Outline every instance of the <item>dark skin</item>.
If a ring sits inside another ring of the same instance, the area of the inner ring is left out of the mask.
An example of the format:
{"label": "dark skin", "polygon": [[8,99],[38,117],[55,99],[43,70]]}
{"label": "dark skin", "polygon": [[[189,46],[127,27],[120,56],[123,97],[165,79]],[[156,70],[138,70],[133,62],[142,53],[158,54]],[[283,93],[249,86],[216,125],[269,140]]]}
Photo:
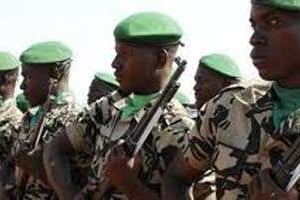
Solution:
{"label": "dark skin", "polygon": [[46,100],[48,95],[49,87],[50,83],[51,69],[47,67],[32,66],[28,65],[23,65],[22,68],[22,72],[23,80],[20,87],[24,92],[24,94],[29,102],[34,107],[38,105],[42,105]]}
{"label": "dark skin", "polygon": [[[300,20],[299,13],[283,11],[263,6],[252,5],[250,21],[254,31],[250,40],[253,49],[251,55],[253,63],[257,68],[261,77],[267,80],[271,80],[278,81],[282,86],[290,88],[300,88],[300,59],[298,54],[300,49]],[[182,154],[179,154],[176,162],[173,162],[170,166],[164,181],[163,188],[163,199],[183,199],[187,188],[202,172],[191,166],[184,158]],[[251,199],[274,199],[274,195],[278,199],[298,199],[298,193],[293,189],[289,192],[282,191],[273,181],[268,170],[263,170],[255,177],[250,185],[250,193]],[[198,169],[205,169],[207,166],[205,161],[200,165]]]}
{"label": "dark skin", "polygon": [[[47,98],[49,89],[50,77],[51,72],[50,68],[40,67],[39,66],[23,65],[22,68],[22,72],[23,80],[20,87],[24,92],[24,94],[32,106],[43,105]],[[16,164],[23,169],[28,174],[33,174],[40,177],[45,181],[45,175],[42,164],[41,150],[37,151],[32,154],[29,154],[30,149],[24,144],[15,155]]]}
{"label": "dark skin", "polygon": [[[49,64],[45,64],[48,66],[32,65],[22,65],[22,71],[23,81],[20,87],[24,92],[24,94],[32,106],[44,106],[49,94],[50,90],[51,90],[52,95],[55,95],[57,91],[66,90],[68,85],[68,72],[59,80],[54,84],[50,85],[50,81],[55,75],[53,71],[53,65]],[[26,173],[34,176],[47,183],[47,180],[44,168],[43,163],[41,148],[36,149],[38,150],[32,151],[27,145],[23,145],[15,155],[16,164],[23,169]]]}
{"label": "dark skin", "polygon": [[256,177],[254,177],[250,185],[249,184],[250,199],[253,200],[267,200],[271,199],[282,200],[294,200],[299,199],[298,197],[298,193],[296,189],[297,188],[293,188],[288,192],[284,192],[273,180],[270,174],[271,174],[270,168],[265,170],[261,171]]}
{"label": "dark skin", "polygon": [[171,60],[168,53],[165,49],[159,48],[140,47],[132,46],[127,43],[117,42],[115,48],[117,54],[112,62],[112,66],[115,70],[116,80],[120,83],[120,88],[123,92],[128,94],[133,93],[141,95],[145,95],[154,93],[158,91],[163,88],[167,81],[171,68]]}
{"label": "dark skin", "polygon": [[209,100],[219,93],[222,89],[228,86],[237,82],[239,81],[235,79],[228,76],[223,75],[208,68],[200,64],[195,75],[195,84],[194,89],[196,101],[196,106],[198,110]]}
{"label": "dark skin", "polygon": [[[144,95],[155,93],[161,90],[167,82],[173,60],[173,56],[166,49],[160,48],[137,47],[131,46],[125,43],[116,43],[116,50],[117,54],[111,66],[116,70],[115,75],[122,91],[126,93],[132,93]],[[124,151],[119,149],[116,153],[112,154],[106,166],[105,171],[114,172],[105,174],[109,180],[111,184],[125,194],[129,199],[139,199],[142,197],[146,199],[158,199],[158,195],[149,189],[137,178],[137,174],[134,170],[136,165],[129,164],[129,158],[124,157]],[[125,171],[128,176],[123,176]]]}
{"label": "dark skin", "polygon": [[299,22],[300,16],[299,12],[295,12],[278,10],[263,6],[253,5],[251,11],[250,23],[253,28],[253,33],[250,39],[250,43],[253,47],[251,54],[252,61],[258,70],[261,77],[266,80],[274,80],[279,82],[283,87],[292,88],[300,88],[300,78],[299,80],[300,70],[299,66],[300,62],[299,58],[300,42],[300,24]]}
{"label": "dark skin", "polygon": [[[155,93],[161,90],[167,82],[177,47],[172,50],[167,50],[161,47],[146,47],[134,46],[130,44],[121,42],[116,42],[116,55],[111,65],[115,70],[115,75],[122,93],[127,94],[133,93],[142,95]],[[109,181],[110,185],[114,187],[125,194],[129,199],[158,199],[158,195],[141,182],[137,176],[137,172],[140,167],[139,158],[128,158],[121,146],[117,146],[112,150],[104,169],[105,175]],[[62,134],[51,143],[47,145],[44,158],[44,162],[46,166],[46,170],[53,187],[61,199],[74,199],[75,196],[79,197],[78,190],[72,183],[70,177],[70,170],[66,163],[67,156],[75,154],[74,150],[71,145],[67,135]],[[55,148],[55,152],[50,150]]]}
{"label": "dark skin", "polygon": [[[251,54],[252,59],[260,74],[265,79],[278,81],[283,87],[292,88],[300,88],[300,79],[299,81],[300,73],[300,59],[298,54],[300,49],[300,12],[291,12],[274,9],[265,6],[253,5],[251,11],[251,15],[250,19],[254,32],[250,40],[250,42],[253,47]],[[254,178],[250,185],[250,191],[251,199],[274,199],[274,195],[278,199],[286,199],[290,200],[294,199],[298,199],[298,194],[295,188],[292,188],[289,192],[285,192],[280,188],[276,184],[270,176],[270,170],[264,170]]]}
{"label": "dark skin", "polygon": [[177,156],[169,166],[166,173],[163,181],[162,192],[162,199],[169,200],[180,200],[185,199],[185,198],[188,193],[188,189],[191,187],[192,183],[196,181],[198,177],[199,177],[204,174],[204,173],[208,168],[208,164],[205,160],[201,166],[202,166],[203,170],[201,171],[192,167],[185,159],[183,154],[180,152],[178,152]]}
{"label": "dark skin", "polygon": [[93,102],[102,97],[107,95],[111,92],[117,89],[118,87],[109,83],[98,79],[99,78],[94,78],[89,88],[88,99],[88,103],[89,105]]}
{"label": "dark skin", "polygon": [[12,70],[0,71],[0,96],[5,97],[3,98],[8,98],[13,97],[16,83],[18,75],[18,69],[14,70]]}
{"label": "dark skin", "polygon": [[75,152],[71,145],[67,135],[65,134],[60,134],[50,143],[44,145],[43,157],[43,161],[48,179],[49,182],[54,190],[61,200],[71,200],[80,197],[76,197],[81,188],[80,188],[72,183],[69,161],[69,157],[74,156]]}

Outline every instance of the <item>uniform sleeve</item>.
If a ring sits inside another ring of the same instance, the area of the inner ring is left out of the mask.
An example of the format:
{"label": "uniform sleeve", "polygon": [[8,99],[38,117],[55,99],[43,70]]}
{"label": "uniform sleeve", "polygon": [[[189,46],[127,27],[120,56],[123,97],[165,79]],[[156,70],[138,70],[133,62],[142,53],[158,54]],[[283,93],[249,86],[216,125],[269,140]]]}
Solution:
{"label": "uniform sleeve", "polygon": [[164,170],[173,159],[176,154],[178,150],[185,151],[187,147],[188,141],[188,134],[193,126],[194,125],[194,121],[188,117],[183,107],[178,108],[183,110],[179,112],[172,110],[171,112],[165,113],[159,122],[159,125],[153,129],[155,140],[155,147],[160,159],[162,170]]}
{"label": "uniform sleeve", "polygon": [[94,103],[89,107],[84,108],[82,112],[80,112],[77,118],[74,123],[69,124],[66,128],[66,132],[70,142],[74,149],[79,152],[90,152],[94,150],[96,143],[97,135],[100,134],[100,129],[102,125],[107,123],[111,119],[112,115],[113,106],[112,106],[115,102],[121,98],[118,93],[113,93],[109,95],[100,99]]}
{"label": "uniform sleeve", "polygon": [[216,146],[216,130],[215,123],[213,123],[214,105],[212,101],[199,112],[199,116],[196,121],[195,125],[189,135],[188,145],[187,149],[184,153],[184,156],[191,166],[196,169],[200,171],[204,171],[208,168],[211,161],[214,155]]}

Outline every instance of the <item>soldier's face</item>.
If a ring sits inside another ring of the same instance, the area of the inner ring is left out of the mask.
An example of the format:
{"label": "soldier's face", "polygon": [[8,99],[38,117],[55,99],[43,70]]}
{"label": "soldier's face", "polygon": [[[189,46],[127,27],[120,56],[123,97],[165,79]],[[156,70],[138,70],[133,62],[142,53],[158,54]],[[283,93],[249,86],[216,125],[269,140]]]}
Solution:
{"label": "soldier's face", "polygon": [[13,95],[18,75],[18,70],[11,70],[7,71],[4,72],[2,70],[0,73],[0,96],[4,97],[8,97],[12,95]]}
{"label": "soldier's face", "polygon": [[295,12],[282,11],[277,9],[273,9],[265,6],[256,5],[252,5],[250,21],[253,28],[253,33],[250,42],[253,47],[251,54],[251,56],[253,63],[257,68],[261,77],[267,80],[275,80],[284,83],[291,83],[299,79],[300,71],[300,58],[299,54],[300,50],[300,14]]}
{"label": "soldier's face", "polygon": [[50,80],[50,70],[51,69],[42,67],[26,65],[22,65],[22,72],[23,80],[21,86],[20,86],[23,91],[24,89],[24,94],[30,103],[33,107],[39,105],[43,104],[47,98],[49,88]]}
{"label": "soldier's face", "polygon": [[116,79],[119,83],[121,90],[126,93],[130,93],[143,94],[148,91],[149,86],[153,85],[153,78],[155,73],[157,61],[157,57],[153,50],[148,48],[132,46],[121,42],[117,42],[115,47],[116,55],[112,63],[112,67],[115,69],[115,73]]}
{"label": "soldier's face", "polygon": [[116,86],[114,89],[114,87],[103,81],[101,81],[95,78],[92,82],[89,88],[88,99],[88,104],[90,104],[100,98],[107,95],[114,90],[118,88]]}
{"label": "soldier's face", "polygon": [[200,109],[203,105],[205,103],[219,93],[223,88],[227,86],[225,81],[223,77],[212,71],[206,68],[202,67],[198,67],[197,71],[194,78],[195,78],[195,84],[194,89],[196,101],[196,105],[197,109]]}

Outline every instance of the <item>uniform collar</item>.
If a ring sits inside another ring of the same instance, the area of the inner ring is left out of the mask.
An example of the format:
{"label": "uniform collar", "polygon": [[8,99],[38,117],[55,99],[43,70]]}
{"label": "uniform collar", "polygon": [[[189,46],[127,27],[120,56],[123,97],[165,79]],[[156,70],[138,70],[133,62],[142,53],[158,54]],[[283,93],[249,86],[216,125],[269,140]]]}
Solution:
{"label": "uniform collar", "polygon": [[[139,121],[147,110],[147,108],[151,107],[155,101],[155,99],[159,96],[160,92],[159,92],[148,95],[138,95],[132,94],[129,96],[119,101],[114,104],[114,107],[120,111],[121,115],[121,119],[125,121],[129,121],[133,118],[137,121]],[[146,109],[141,109],[144,108]]]}
{"label": "uniform collar", "polygon": [[36,107],[32,107],[28,108],[27,112],[30,113],[31,117],[32,116],[36,115],[39,110],[41,109],[41,106],[34,106]]}
{"label": "uniform collar", "polygon": [[240,92],[234,93],[234,97],[241,103],[245,105],[247,105],[254,108],[255,109],[265,109],[272,108],[274,99],[273,89],[272,88],[273,82],[269,82],[258,80],[259,81],[255,80],[256,81],[249,81],[238,84],[243,88],[245,88]]}
{"label": "uniform collar", "polygon": [[292,89],[281,87],[278,83],[274,83],[273,88],[275,102],[274,100],[273,115],[273,120],[275,125],[277,129],[281,126],[280,125],[287,117],[289,115],[296,110],[300,108],[300,102],[299,104],[300,96],[300,88]]}
{"label": "uniform collar", "polygon": [[[41,105],[37,105],[39,106],[32,107],[28,109],[25,116],[26,116],[26,120],[30,121],[29,122],[29,125],[31,128],[36,126],[45,112],[49,112],[50,111],[45,111],[45,108]],[[65,105],[70,103],[74,102],[74,97],[71,92],[67,91],[60,91],[62,92],[58,92],[58,94],[54,96],[50,96],[50,99],[53,104],[51,105],[51,109],[53,109],[59,106]]]}
{"label": "uniform collar", "polygon": [[[278,95],[278,91],[276,92],[277,87],[275,82],[270,82],[270,84],[260,86],[254,85],[245,89],[246,90],[250,90],[247,92],[243,91],[243,95],[237,94],[239,95],[235,95],[239,101],[246,105],[250,105],[252,111],[253,109],[256,113],[269,112],[267,121],[264,122],[267,129],[270,134],[277,137],[278,135],[282,135],[282,133],[286,131],[282,128],[285,121],[285,120],[276,121],[276,113],[275,113],[281,98],[283,98]],[[285,118],[288,116],[286,115],[280,117]],[[260,121],[259,118],[258,121]],[[250,97],[248,98],[245,97]]]}

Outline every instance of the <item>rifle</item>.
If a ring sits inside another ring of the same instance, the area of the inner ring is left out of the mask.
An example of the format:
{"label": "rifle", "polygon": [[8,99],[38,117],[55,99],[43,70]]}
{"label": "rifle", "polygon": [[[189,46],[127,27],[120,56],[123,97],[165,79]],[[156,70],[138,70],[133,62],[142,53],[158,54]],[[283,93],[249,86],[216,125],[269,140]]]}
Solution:
{"label": "rifle", "polygon": [[286,131],[284,132],[290,135],[293,134],[297,137],[295,141],[291,146],[283,155],[283,159],[279,161],[275,164],[275,167],[271,170],[271,174],[274,180],[281,189],[287,192],[294,186],[300,177],[300,138],[299,134],[300,129],[299,124],[300,126],[300,115],[298,115],[298,111],[295,111],[286,121],[282,127],[281,128],[281,129]]}
{"label": "rifle", "polygon": [[55,63],[56,67],[53,68],[52,76],[51,76],[49,80],[50,84],[49,85],[47,97],[43,105],[44,112],[42,116],[41,116],[37,126],[36,127],[34,132],[26,142],[28,148],[26,149],[30,149],[32,150],[27,153],[31,155],[38,150],[41,142],[42,137],[43,139],[45,120],[45,115],[51,110],[53,103],[54,98],[53,95],[55,95],[57,91],[57,84],[62,78],[64,74],[68,71],[70,67],[71,59],[67,59],[67,60],[60,62]]}
{"label": "rifle", "polygon": [[[129,158],[134,158],[139,152],[146,140],[150,134],[154,126],[158,123],[159,119],[162,114],[164,110],[175,94],[180,86],[181,85],[177,82],[181,75],[185,69],[187,62],[179,57],[176,57],[174,61],[178,66],[172,75],[168,83],[153,106],[145,113],[138,124],[132,129],[123,143],[118,145],[122,145],[125,152]],[[109,190],[111,188],[108,180],[103,174],[102,168],[100,168],[98,172],[98,176],[100,177],[99,186],[97,191],[93,197],[94,200],[102,199]],[[103,160],[106,162],[106,159]]]}
{"label": "rifle", "polygon": [[[57,80],[52,78],[50,80],[50,85],[48,91],[48,95],[43,106],[44,112],[42,116],[40,118],[32,134],[28,139],[21,144],[20,143],[20,148],[18,153],[16,154],[21,157],[24,153],[28,154],[24,156],[33,156],[35,152],[39,151],[41,140],[43,137],[44,132],[45,120],[46,113],[50,111],[52,107],[52,100],[53,102],[52,95],[54,94],[56,87]],[[21,194],[25,187],[28,181],[30,172],[28,174],[28,171],[32,171],[33,169],[24,168],[19,168],[19,177],[17,181],[17,185],[19,185],[20,190],[20,194]],[[44,181],[46,181],[46,177],[42,176],[44,177],[38,177],[40,178]],[[13,159],[18,160],[18,156]]]}

